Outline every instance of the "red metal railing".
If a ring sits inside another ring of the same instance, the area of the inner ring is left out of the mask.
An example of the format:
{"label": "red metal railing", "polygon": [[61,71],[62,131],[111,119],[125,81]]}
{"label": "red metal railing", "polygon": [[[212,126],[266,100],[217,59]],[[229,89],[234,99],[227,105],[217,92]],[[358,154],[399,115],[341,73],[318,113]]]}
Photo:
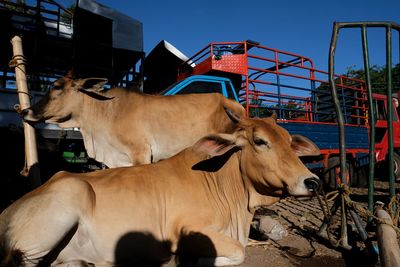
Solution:
{"label": "red metal railing", "polygon": [[[178,79],[182,79],[191,75],[213,73],[211,74],[231,77],[232,75],[241,76],[242,83],[239,94],[240,100],[249,116],[262,116],[274,109],[280,119],[291,121],[335,123],[335,114],[333,104],[331,99],[327,72],[316,69],[313,61],[309,58],[296,54],[266,47],[253,42],[246,41],[244,42],[221,42],[211,43],[194,55],[179,68]],[[346,122],[348,124],[367,125],[366,115],[368,114],[364,81],[336,74],[337,88]]]}

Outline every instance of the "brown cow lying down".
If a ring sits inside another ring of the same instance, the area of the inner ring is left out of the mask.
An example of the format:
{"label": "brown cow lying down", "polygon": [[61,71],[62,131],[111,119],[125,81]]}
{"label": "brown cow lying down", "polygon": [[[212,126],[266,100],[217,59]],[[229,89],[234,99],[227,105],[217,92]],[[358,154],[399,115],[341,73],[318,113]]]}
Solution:
{"label": "brown cow lying down", "polygon": [[242,119],[233,134],[215,134],[204,137],[195,144],[171,158],[154,164],[110,169],[81,174],[60,172],[43,185],[15,202],[0,215],[0,258],[6,266],[24,264],[28,266],[58,264],[81,266],[87,263],[103,266],[135,266],[142,262],[160,263],[167,261],[175,254],[179,260],[196,259],[197,265],[235,265],[243,262],[251,222],[256,206],[272,204],[287,194],[298,196],[311,196],[318,185],[318,178],[303,165],[298,156],[319,154],[319,150],[312,141],[300,136],[292,136],[272,118],[259,119]]}
{"label": "brown cow lying down", "polygon": [[234,125],[225,112],[224,107],[229,109],[238,116],[241,117],[245,115],[245,109],[238,103],[224,97],[220,94],[194,94],[171,96],[149,95],[131,91],[121,88],[113,88],[109,90],[102,90],[107,80],[99,78],[73,79],[68,75],[54,82],[53,89],[37,103],[30,108],[23,111],[24,119],[29,122],[43,121],[56,124],[62,128],[79,127],[82,134],[85,148],[89,156],[111,168],[136,165],[154,162],[171,157],[183,149],[194,144],[198,140],[207,134],[232,132]]}

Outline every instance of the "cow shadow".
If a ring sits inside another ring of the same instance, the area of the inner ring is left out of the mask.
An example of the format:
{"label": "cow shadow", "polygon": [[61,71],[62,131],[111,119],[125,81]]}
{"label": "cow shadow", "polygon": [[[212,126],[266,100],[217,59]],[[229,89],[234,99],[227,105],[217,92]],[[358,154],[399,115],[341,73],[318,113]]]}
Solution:
{"label": "cow shadow", "polygon": [[24,134],[23,129],[15,125],[11,125],[7,127],[0,127],[0,155],[1,169],[2,173],[0,179],[0,212],[22,196],[45,182],[57,172],[63,170],[78,173],[91,171],[85,165],[94,165],[94,163],[82,164],[68,162],[63,156],[63,152],[72,150],[70,146],[74,145],[75,147],[72,152],[79,151],[84,151],[83,140],[75,140],[73,143],[65,138],[53,139],[46,139],[36,131],[37,150],[40,164],[36,164],[31,167],[27,176],[22,175],[20,171],[24,170],[25,161]]}
{"label": "cow shadow", "polygon": [[211,240],[206,236],[200,233],[194,232],[182,236],[178,243],[176,253],[171,253],[171,249],[172,243],[169,241],[161,241],[157,239],[150,233],[134,232],[130,232],[121,237],[118,242],[115,249],[115,266],[122,267],[170,267],[174,266],[179,267],[187,267],[196,266],[197,263],[200,257],[207,257],[207,266],[214,266],[216,254],[216,250]]}

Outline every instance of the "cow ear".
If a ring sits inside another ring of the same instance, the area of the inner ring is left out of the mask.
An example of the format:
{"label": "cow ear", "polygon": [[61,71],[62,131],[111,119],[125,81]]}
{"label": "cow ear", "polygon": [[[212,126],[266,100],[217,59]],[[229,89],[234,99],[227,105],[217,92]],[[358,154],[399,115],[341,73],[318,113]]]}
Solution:
{"label": "cow ear", "polygon": [[271,118],[273,118],[276,122],[278,117],[278,116],[275,110],[274,109],[271,113]]}
{"label": "cow ear", "polygon": [[320,150],[314,142],[313,142],[309,139],[301,135],[292,135],[292,141],[291,146],[292,148],[299,157],[304,156],[317,156],[321,154]]}
{"label": "cow ear", "polygon": [[65,79],[65,77],[63,77],[61,78],[56,80],[53,84],[53,89],[59,89],[63,88],[66,82]]}
{"label": "cow ear", "polygon": [[85,78],[87,79],[83,79],[79,80],[78,85],[78,91],[85,93],[90,96],[99,100],[110,100],[114,98],[115,97],[111,97],[107,96],[101,92],[104,88],[104,86],[108,81],[107,79],[103,78]]}
{"label": "cow ear", "polygon": [[236,138],[234,135],[228,134],[213,134],[215,135],[211,135],[201,138],[194,146],[194,150],[198,152],[206,154],[212,157],[219,156],[223,155],[224,154],[233,148],[238,146],[235,144]]}
{"label": "cow ear", "polygon": [[104,85],[108,82],[108,79],[104,78],[87,78],[85,79],[81,79],[79,84],[80,90],[84,90],[88,92],[96,92],[100,91],[104,89]]}

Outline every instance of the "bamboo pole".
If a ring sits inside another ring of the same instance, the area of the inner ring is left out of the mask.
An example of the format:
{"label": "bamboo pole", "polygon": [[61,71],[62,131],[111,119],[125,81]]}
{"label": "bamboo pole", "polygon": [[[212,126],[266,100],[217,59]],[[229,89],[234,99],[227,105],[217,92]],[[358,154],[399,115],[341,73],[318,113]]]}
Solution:
{"label": "bamboo pole", "polygon": [[[29,177],[32,188],[36,188],[41,184],[39,167],[37,149],[36,139],[35,134],[35,129],[29,124],[23,121],[23,125],[25,138],[25,164],[24,169],[20,172],[24,176]],[[30,107],[30,101],[28,91],[25,67],[26,62],[24,57],[22,45],[22,39],[18,36],[16,36],[11,39],[13,50],[13,57],[12,64],[15,68],[16,82],[18,92],[18,96],[20,105],[20,110],[26,109]]]}
{"label": "bamboo pole", "polygon": [[380,263],[382,267],[396,267],[400,266],[400,250],[399,245],[397,241],[397,234],[395,230],[392,225],[394,225],[390,216],[385,210],[378,206],[376,209],[376,215],[382,222],[377,221],[377,235],[379,250],[380,259]]}

